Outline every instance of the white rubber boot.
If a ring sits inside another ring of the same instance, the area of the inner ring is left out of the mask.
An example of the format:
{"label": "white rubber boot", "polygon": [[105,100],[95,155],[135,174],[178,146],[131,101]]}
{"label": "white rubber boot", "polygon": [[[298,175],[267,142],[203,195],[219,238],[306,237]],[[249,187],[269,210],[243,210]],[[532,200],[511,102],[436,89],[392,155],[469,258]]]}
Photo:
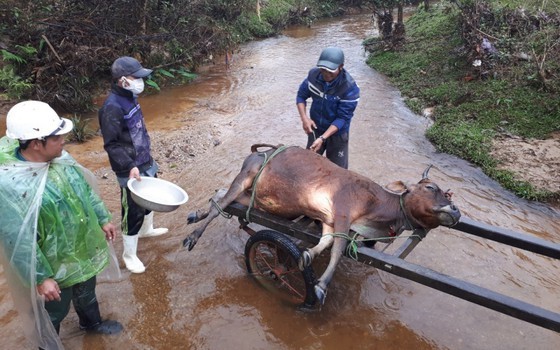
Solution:
{"label": "white rubber boot", "polygon": [[154,230],[153,223],[153,212],[149,212],[151,213],[147,215],[144,218],[144,219],[143,223],[139,231],[138,235],[140,238],[151,237],[159,236],[168,232],[168,228],[155,228]]}
{"label": "white rubber boot", "polygon": [[145,267],[143,263],[139,260],[136,254],[137,250],[138,239],[138,235],[132,236],[123,235],[123,259],[125,263],[127,269],[133,273],[142,273],[145,271]]}

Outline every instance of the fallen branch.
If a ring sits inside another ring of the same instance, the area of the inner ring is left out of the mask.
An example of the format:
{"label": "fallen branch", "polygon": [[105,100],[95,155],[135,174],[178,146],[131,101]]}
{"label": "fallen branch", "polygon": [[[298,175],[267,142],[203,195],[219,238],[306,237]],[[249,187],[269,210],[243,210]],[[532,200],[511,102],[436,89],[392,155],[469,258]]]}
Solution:
{"label": "fallen branch", "polygon": [[40,36],[43,38],[49,47],[57,58],[59,62],[64,63],[54,48],[51,44],[50,42],[45,35]]}

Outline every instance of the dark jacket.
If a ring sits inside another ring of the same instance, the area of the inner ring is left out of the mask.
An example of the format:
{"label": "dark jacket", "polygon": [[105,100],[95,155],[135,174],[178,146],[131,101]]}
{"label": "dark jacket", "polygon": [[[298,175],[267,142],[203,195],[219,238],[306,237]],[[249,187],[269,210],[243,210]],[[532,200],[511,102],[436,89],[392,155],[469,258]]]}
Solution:
{"label": "dark jacket", "polygon": [[351,76],[344,68],[335,80],[330,83],[324,81],[319,68],[314,68],[309,71],[308,76],[301,84],[297,94],[296,103],[306,103],[307,99],[311,97],[312,101],[310,109],[310,117],[317,125],[319,134],[325,132],[331,124],[338,128],[338,133],[348,133],[351,120],[359,100],[360,89]]}
{"label": "dark jacket", "polygon": [[152,166],[153,160],[150,153],[150,138],[148,134],[142,112],[137,100],[131,92],[113,84],[111,93],[107,98],[98,113],[100,129],[104,140],[104,148],[108,155],[111,167],[118,177],[128,177],[130,170],[135,167],[139,168],[141,172]]}

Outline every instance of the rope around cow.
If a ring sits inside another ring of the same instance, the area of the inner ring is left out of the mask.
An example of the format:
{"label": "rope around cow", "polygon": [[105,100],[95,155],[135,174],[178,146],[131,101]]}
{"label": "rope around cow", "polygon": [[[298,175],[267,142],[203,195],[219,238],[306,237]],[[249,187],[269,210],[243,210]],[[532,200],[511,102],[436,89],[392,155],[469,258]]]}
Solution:
{"label": "rope around cow", "polygon": [[331,236],[336,237],[343,238],[349,241],[348,245],[346,248],[346,255],[352,259],[358,261],[358,242],[362,242],[375,241],[375,242],[385,240],[391,240],[390,244],[397,238],[412,238],[416,237],[422,240],[422,235],[413,234],[406,236],[402,236],[392,237],[392,236],[372,238],[368,238],[356,239],[360,235],[355,231],[353,237],[345,233],[341,233],[323,234],[323,236]]}
{"label": "rope around cow", "polygon": [[[260,155],[264,156],[265,159],[259,170],[256,175],[254,181],[253,179],[252,192],[250,202],[246,212],[245,220],[249,223],[251,222],[250,217],[250,210],[253,208],[256,194],[256,185],[259,178],[264,168],[271,159],[291,146],[283,146],[278,147],[268,158],[267,152],[261,152]],[[212,198],[210,199],[211,203],[219,212],[225,218],[229,219],[233,216],[230,214],[225,212],[216,201]]]}

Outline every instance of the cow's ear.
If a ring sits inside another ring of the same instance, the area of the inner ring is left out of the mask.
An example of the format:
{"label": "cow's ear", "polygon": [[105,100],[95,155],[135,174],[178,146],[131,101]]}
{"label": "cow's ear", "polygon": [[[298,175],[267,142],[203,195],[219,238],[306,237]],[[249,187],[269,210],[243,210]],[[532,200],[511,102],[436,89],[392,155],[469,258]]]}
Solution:
{"label": "cow's ear", "polygon": [[407,186],[401,181],[396,181],[394,182],[389,184],[385,186],[385,189],[390,192],[395,194],[400,195],[404,193],[408,190]]}

